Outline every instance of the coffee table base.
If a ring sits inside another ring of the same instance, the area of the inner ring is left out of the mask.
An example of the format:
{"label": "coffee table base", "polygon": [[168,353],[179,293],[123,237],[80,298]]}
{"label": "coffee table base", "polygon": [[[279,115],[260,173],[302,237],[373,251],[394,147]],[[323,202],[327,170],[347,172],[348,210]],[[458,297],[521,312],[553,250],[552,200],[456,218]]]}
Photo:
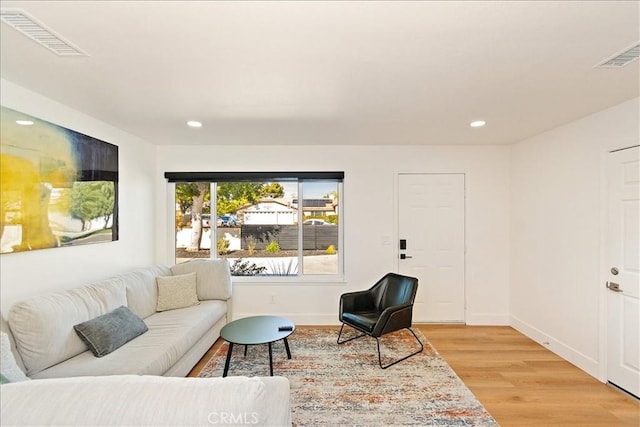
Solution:
{"label": "coffee table base", "polygon": [[[226,357],[225,364],[222,377],[226,377],[228,373],[231,357],[233,350],[234,343],[229,342],[229,348]],[[273,376],[273,370],[272,341],[268,343],[269,364],[270,372],[270,376]],[[287,337],[283,338],[283,339],[288,359],[292,359]],[[246,358],[248,344],[245,345],[245,349],[244,354]]]}

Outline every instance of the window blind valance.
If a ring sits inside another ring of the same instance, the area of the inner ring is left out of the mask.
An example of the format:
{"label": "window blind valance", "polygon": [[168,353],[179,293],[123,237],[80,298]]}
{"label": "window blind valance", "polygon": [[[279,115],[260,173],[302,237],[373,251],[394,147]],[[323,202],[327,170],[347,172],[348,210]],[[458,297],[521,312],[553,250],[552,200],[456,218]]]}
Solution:
{"label": "window blind valance", "polygon": [[306,181],[329,180],[342,182],[344,179],[344,171],[338,171],[297,172],[284,172],[281,171],[277,172],[165,172],[164,177],[170,182],[244,182],[267,181]]}

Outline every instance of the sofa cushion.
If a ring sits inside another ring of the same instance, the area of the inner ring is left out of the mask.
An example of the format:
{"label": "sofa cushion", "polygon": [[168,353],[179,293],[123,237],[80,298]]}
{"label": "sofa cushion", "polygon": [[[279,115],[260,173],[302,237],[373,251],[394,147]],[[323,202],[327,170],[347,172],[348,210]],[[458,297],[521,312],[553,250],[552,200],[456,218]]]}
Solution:
{"label": "sofa cushion", "polygon": [[[129,375],[102,377],[62,378],[51,380],[37,380],[24,383],[3,385],[1,407],[3,425],[55,425],[78,426],[82,425],[103,426],[194,426],[244,424],[260,426],[284,425],[289,417],[289,383],[284,377],[276,384],[285,400],[276,407],[267,407],[265,403],[266,386],[261,378],[255,377],[199,378],[175,378]],[[268,411],[282,414],[276,423],[269,416]]]}
{"label": "sofa cushion", "polygon": [[15,304],[10,309],[7,320],[29,376],[86,351],[88,346],[77,336],[73,328],[74,325],[94,318],[127,304],[125,284],[121,278],[114,278],[82,287],[60,292],[47,294],[31,298]]}
{"label": "sofa cushion", "polygon": [[148,330],[146,324],[126,307],[122,306],[111,312],[74,326],[77,334],[84,341],[95,356],[100,357],[110,353]]}
{"label": "sofa cushion", "polygon": [[9,341],[11,350],[15,358],[15,360],[21,371],[24,372],[26,371],[24,364],[16,346],[15,341],[12,334],[8,324],[4,317],[0,313],[0,331],[6,333],[8,336]]}
{"label": "sofa cushion", "polygon": [[117,350],[101,358],[97,358],[89,351],[85,352],[36,374],[32,378],[48,378],[78,376],[88,376],[129,374],[150,375],[163,375],[182,357],[217,323],[226,317],[227,304],[222,301],[202,301],[201,304],[177,310],[158,312],[144,320],[149,329],[146,333],[129,342]]}
{"label": "sofa cushion", "polygon": [[157,277],[158,291],[158,296],[157,311],[163,311],[183,308],[199,304],[196,288],[196,272],[180,275],[161,277]]}
{"label": "sofa cushion", "polygon": [[0,332],[0,354],[1,358],[0,363],[0,374],[10,382],[15,382],[29,380],[29,379],[20,368],[17,364],[11,349],[8,335],[4,332]]}
{"label": "sofa cushion", "polygon": [[176,275],[194,272],[197,274],[197,292],[199,300],[206,300],[215,299],[226,300],[230,298],[232,294],[232,285],[229,265],[226,259],[209,260],[195,259],[187,262],[174,265],[171,269],[172,273]]}
{"label": "sofa cushion", "polygon": [[159,276],[169,276],[172,274],[169,266],[164,266],[160,265],[136,270],[126,273],[121,276],[127,288],[127,305],[130,310],[138,316],[143,319],[156,313],[157,303],[157,285],[156,278]]}

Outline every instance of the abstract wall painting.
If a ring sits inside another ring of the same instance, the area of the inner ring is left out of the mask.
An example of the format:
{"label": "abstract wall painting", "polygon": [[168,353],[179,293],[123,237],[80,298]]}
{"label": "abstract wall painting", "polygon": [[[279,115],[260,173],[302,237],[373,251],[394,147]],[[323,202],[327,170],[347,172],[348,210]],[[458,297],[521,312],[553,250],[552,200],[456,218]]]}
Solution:
{"label": "abstract wall painting", "polygon": [[2,106],[0,112],[1,119],[0,138],[0,254],[114,241],[118,240],[118,147],[114,145]]}

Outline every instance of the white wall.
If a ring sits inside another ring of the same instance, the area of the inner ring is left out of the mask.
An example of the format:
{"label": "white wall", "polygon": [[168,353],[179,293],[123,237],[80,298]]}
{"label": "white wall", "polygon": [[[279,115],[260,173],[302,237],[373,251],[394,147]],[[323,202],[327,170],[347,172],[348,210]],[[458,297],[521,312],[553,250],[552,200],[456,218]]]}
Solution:
{"label": "white wall", "polygon": [[603,342],[602,324],[603,320],[604,277],[601,262],[603,231],[604,170],[608,150],[636,145],[640,142],[638,98],[570,123],[512,146],[511,171],[511,296],[510,300],[511,324],[518,329],[549,348],[596,377],[601,366]]}
{"label": "white wall", "polygon": [[0,293],[2,314],[6,315],[10,306],[18,300],[47,291],[65,289],[110,276],[133,267],[151,265],[154,260],[154,176],[154,150],[150,144],[70,108],[2,79],[0,91],[2,105],[119,146],[119,215],[120,239],[115,242],[6,254],[0,255]]}
{"label": "white wall", "polygon": [[[397,271],[396,244],[382,245],[382,235],[396,237],[395,179],[397,172],[440,172],[465,173],[467,186],[466,225],[467,254],[466,263],[466,284],[467,322],[471,324],[508,324],[509,226],[509,147],[380,146],[218,146],[198,147],[186,146],[160,146],[157,150],[157,177],[163,177],[164,171],[253,171],[340,170],[345,172],[344,194],[340,202],[344,204],[345,256],[345,282],[328,284],[259,284],[235,283],[233,306],[234,317],[266,313],[285,315],[301,324],[337,324],[338,299],[341,293],[367,288],[386,272]],[[166,220],[160,219],[156,233],[158,237],[157,258],[166,262],[170,245],[163,240],[172,229]],[[169,216],[170,206],[167,200],[169,186],[163,178],[158,178],[156,210]],[[273,294],[275,303],[269,303]]]}

